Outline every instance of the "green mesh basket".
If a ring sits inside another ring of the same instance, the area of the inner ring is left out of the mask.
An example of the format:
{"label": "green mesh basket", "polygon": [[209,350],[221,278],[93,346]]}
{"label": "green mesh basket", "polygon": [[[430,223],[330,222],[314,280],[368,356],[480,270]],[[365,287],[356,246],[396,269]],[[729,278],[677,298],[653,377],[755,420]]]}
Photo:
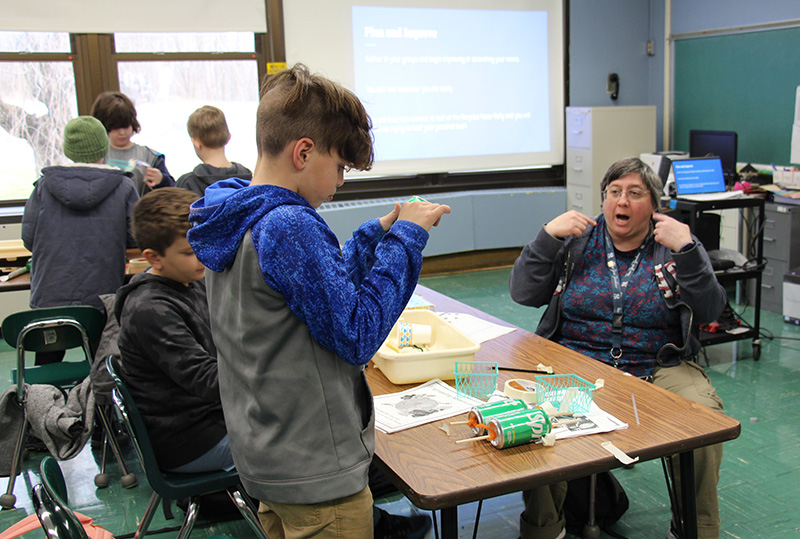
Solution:
{"label": "green mesh basket", "polygon": [[485,399],[495,391],[497,383],[498,369],[498,364],[495,362],[455,362],[454,372],[456,383],[457,397],[472,397]]}
{"label": "green mesh basket", "polygon": [[[589,411],[593,397],[593,393],[596,388],[594,385],[575,375],[544,375],[535,377],[537,388],[537,404],[548,402],[558,410],[576,413],[584,413]],[[566,398],[570,402],[564,402]]]}

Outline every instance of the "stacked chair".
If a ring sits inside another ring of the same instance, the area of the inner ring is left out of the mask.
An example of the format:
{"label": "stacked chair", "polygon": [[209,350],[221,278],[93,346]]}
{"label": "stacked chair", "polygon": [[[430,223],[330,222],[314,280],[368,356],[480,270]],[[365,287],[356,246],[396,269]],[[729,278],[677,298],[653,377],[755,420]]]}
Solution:
{"label": "stacked chair", "polygon": [[[27,436],[30,429],[26,409],[26,384],[47,384],[60,388],[63,392],[79,383],[89,375],[93,358],[90,343],[99,339],[106,320],[101,312],[90,306],[66,306],[28,310],[9,315],[3,320],[2,331],[4,340],[17,351],[17,369],[12,370],[12,381],[17,385],[13,403],[18,409],[14,412],[21,415],[12,459],[7,492],[0,497],[0,504],[5,509],[13,508],[16,502],[14,483],[20,471]],[[63,361],[46,365],[26,366],[25,353],[65,351],[74,348],[81,348],[84,356],[80,361]],[[105,442],[110,445],[118,461],[124,476],[122,483],[125,488],[136,485],[136,478],[128,472],[121,455],[116,439],[110,429],[110,423],[103,407],[97,407],[96,412],[103,428]],[[97,486],[108,486],[108,481],[102,472],[95,480]]]}

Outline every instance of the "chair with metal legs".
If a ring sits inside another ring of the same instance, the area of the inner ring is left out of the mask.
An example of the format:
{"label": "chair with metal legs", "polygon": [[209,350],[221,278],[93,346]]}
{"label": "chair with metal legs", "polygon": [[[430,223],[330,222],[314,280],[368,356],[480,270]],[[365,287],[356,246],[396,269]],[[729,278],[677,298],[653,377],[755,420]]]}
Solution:
{"label": "chair with metal legs", "polygon": [[135,535],[135,539],[144,537],[161,500],[165,498],[175,500],[189,498],[190,502],[177,539],[186,539],[191,532],[199,511],[200,497],[205,494],[226,490],[230,497],[259,539],[268,539],[256,515],[256,511],[249,500],[243,495],[237,470],[199,473],[178,473],[162,472],[159,467],[142,417],[122,379],[118,376],[114,357],[110,356],[106,361],[106,365],[115,385],[112,395],[116,408],[124,423],[153,492]]}
{"label": "chair with metal legs", "polygon": [[[0,504],[5,509],[14,508],[16,497],[13,492],[16,476],[20,473],[25,444],[29,429],[25,407],[26,397],[25,384],[48,384],[64,389],[73,387],[89,375],[92,358],[90,342],[98,340],[105,321],[101,312],[90,306],[67,306],[28,310],[9,315],[2,322],[3,339],[17,351],[17,368],[12,370],[12,380],[16,385],[16,404],[21,410],[22,418],[15,443],[15,449],[12,458],[7,492],[0,497]],[[42,365],[26,365],[25,352],[49,352],[64,351],[80,347],[85,355],[80,361],[63,361]],[[124,474],[129,475],[113,436],[107,436]],[[98,406],[97,411],[103,427],[108,424],[105,412]]]}

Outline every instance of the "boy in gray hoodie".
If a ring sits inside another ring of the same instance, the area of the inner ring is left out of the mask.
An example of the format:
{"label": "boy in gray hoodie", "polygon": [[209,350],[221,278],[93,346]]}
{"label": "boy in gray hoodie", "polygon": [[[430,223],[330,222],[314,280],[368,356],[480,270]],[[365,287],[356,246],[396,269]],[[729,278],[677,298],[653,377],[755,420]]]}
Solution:
{"label": "boy in gray hoodie", "polygon": [[206,275],[213,338],[218,350],[220,392],[234,460],[247,493],[261,500],[260,519],[268,535],[281,538],[327,537],[372,538],[372,501],[367,476],[374,449],[374,411],[364,369],[393,326],[415,289],[429,230],[450,207],[419,201],[396,205],[388,215],[364,223],[343,246],[315,209],[333,197],[346,168],[369,169],[373,159],[371,122],[358,98],[346,89],[297,65],[266,80],[257,116],[258,161],[252,182],[223,180],[206,189],[204,198],[193,204],[188,238],[197,256],[210,270]]}

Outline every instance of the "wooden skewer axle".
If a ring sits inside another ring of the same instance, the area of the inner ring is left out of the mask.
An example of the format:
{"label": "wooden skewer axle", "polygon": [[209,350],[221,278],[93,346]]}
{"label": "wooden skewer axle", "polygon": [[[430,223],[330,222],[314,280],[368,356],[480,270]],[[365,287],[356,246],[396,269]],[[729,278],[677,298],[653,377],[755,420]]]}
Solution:
{"label": "wooden skewer axle", "polygon": [[485,436],[481,436],[458,440],[454,443],[460,444],[461,443],[466,443],[478,441],[485,440],[489,439],[490,435],[483,435]]}

